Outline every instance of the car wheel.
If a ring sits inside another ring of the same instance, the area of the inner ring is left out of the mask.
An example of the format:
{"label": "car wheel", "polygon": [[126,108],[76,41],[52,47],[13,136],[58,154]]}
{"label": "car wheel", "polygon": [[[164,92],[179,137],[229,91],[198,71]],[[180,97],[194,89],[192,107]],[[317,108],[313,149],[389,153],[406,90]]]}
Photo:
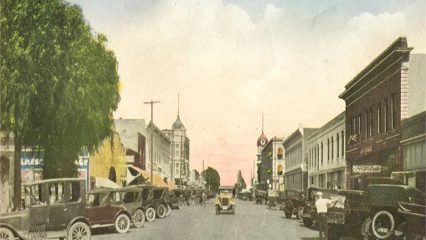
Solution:
{"label": "car wheel", "polygon": [[160,204],[160,206],[159,204],[156,211],[158,218],[164,218],[166,216],[167,212],[167,208],[164,204]]}
{"label": "car wheel", "polygon": [[178,204],[178,209],[183,209],[185,207],[185,203],[181,201],[179,201]]}
{"label": "car wheel", "polygon": [[291,218],[293,214],[293,213],[286,210],[284,211],[285,213],[286,218]]}
{"label": "car wheel", "polygon": [[15,237],[12,231],[7,228],[5,228],[1,227],[0,230],[0,240],[11,240],[15,239]]}
{"label": "car wheel", "polygon": [[70,228],[67,235],[67,240],[89,240],[91,237],[91,230],[89,226],[86,223],[82,222],[75,222]]}
{"label": "car wheel", "polygon": [[389,211],[383,210],[384,211],[380,211],[375,214],[372,220],[372,230],[374,234],[374,236],[378,238],[379,239],[386,239],[390,237],[392,235],[395,228],[395,220],[393,216]]}
{"label": "car wheel", "polygon": [[166,216],[169,216],[170,215],[172,211],[170,210],[172,210],[170,206],[171,205],[167,205],[167,211]]}
{"label": "car wheel", "polygon": [[133,218],[133,222],[136,228],[140,228],[143,227],[145,220],[145,215],[142,209],[137,209],[133,215],[132,220]]}
{"label": "car wheel", "polygon": [[131,222],[130,221],[130,217],[123,213],[116,218],[115,223],[115,229],[117,233],[125,233],[129,231]]}
{"label": "car wheel", "polygon": [[150,222],[154,221],[156,216],[156,212],[154,208],[153,207],[149,207],[145,212],[146,219],[149,223]]}
{"label": "car wheel", "polygon": [[306,218],[303,219],[303,224],[307,227],[311,227],[313,223],[314,222],[310,219]]}

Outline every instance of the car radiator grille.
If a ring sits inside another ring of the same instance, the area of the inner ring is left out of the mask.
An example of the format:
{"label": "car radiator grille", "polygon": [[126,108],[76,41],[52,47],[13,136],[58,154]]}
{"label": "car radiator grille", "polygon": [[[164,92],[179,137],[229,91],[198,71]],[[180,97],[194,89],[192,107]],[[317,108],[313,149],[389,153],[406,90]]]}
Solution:
{"label": "car radiator grille", "polygon": [[222,198],[221,203],[223,205],[227,206],[229,203],[229,199],[227,198]]}

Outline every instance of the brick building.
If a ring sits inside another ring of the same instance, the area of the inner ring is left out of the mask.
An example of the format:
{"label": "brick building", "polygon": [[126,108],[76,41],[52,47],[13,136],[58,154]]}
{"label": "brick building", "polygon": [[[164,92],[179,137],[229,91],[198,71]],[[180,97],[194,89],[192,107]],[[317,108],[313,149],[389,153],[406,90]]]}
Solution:
{"label": "brick building", "polygon": [[411,48],[407,46],[407,40],[404,36],[396,40],[358,74],[345,86],[345,90],[339,97],[346,102],[346,156],[347,166],[346,173],[348,189],[358,189],[362,186],[364,177],[371,176],[390,176],[392,171],[399,171],[403,168],[400,143],[401,137],[401,120],[408,116],[408,89],[409,61]]}

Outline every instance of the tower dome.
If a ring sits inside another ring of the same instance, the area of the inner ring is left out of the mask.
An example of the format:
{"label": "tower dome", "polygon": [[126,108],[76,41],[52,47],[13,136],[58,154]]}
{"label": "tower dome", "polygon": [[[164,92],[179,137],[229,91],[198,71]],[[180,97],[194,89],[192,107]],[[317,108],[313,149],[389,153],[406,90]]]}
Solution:
{"label": "tower dome", "polygon": [[180,119],[179,115],[178,114],[176,121],[173,123],[172,128],[175,129],[182,129],[184,130],[185,128],[183,124]]}
{"label": "tower dome", "polygon": [[264,146],[268,143],[268,139],[267,138],[263,131],[262,132],[257,141],[257,146],[259,147]]}

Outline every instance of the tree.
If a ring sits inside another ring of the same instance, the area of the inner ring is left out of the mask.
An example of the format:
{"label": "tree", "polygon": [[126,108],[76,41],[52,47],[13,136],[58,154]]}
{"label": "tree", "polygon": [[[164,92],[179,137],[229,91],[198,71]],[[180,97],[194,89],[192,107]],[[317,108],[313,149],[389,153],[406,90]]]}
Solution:
{"label": "tree", "polygon": [[207,169],[202,172],[202,174],[205,178],[205,180],[207,183],[207,189],[211,189],[213,191],[217,192],[220,185],[220,176],[217,170],[211,167],[208,167]]}
{"label": "tree", "polygon": [[241,192],[242,189],[246,189],[246,184],[241,172],[241,170],[239,170],[237,176],[237,181],[235,185],[236,189],[237,192]]}
{"label": "tree", "polygon": [[20,205],[20,162],[22,146],[30,146],[42,149],[44,158],[43,171],[44,178],[77,176],[77,167],[74,162],[83,146],[92,151],[100,144],[101,140],[111,134],[112,113],[117,107],[119,101],[117,63],[116,59],[112,51],[106,49],[106,36],[92,33],[90,26],[86,23],[79,7],[59,0],[48,1],[0,0],[1,45],[0,50],[2,57],[0,61],[1,101],[1,131],[14,132],[15,146],[15,182],[14,197],[15,207]]}

